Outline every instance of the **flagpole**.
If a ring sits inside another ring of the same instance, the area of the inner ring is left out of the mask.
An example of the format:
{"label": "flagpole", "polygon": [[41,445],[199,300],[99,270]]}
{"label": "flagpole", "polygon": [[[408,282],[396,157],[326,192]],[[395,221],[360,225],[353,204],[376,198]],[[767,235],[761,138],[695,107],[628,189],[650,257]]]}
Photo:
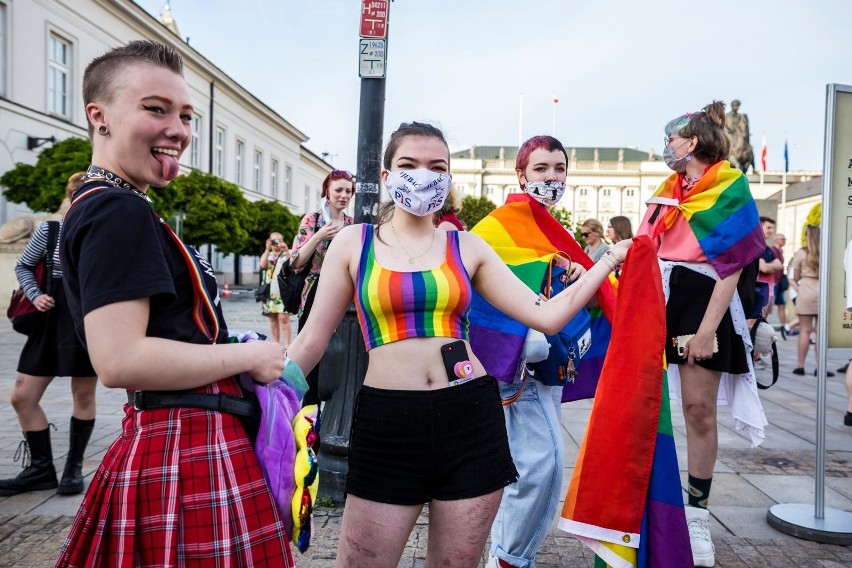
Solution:
{"label": "flagpole", "polygon": [[518,131],[518,146],[519,150],[523,142],[522,132],[523,124],[523,93],[520,93],[519,100],[519,108]]}
{"label": "flagpole", "polygon": [[552,135],[555,139],[556,135],[556,120],[557,110],[558,98],[554,93],[553,99],[552,122]]}
{"label": "flagpole", "polygon": [[787,219],[786,205],[787,174],[789,167],[788,145],[786,133],[785,133],[784,156],[784,170],[782,178],[782,197],[781,201],[782,209],[779,221],[782,228],[786,231],[786,217]]}

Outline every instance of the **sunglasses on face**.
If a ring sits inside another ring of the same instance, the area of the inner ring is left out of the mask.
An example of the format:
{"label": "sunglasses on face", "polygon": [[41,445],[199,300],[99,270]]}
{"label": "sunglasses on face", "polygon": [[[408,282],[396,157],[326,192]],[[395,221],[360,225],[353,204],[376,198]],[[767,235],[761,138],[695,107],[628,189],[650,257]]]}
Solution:
{"label": "sunglasses on face", "polygon": [[589,237],[591,233],[589,232],[581,232],[582,237],[584,238],[588,238],[588,235]]}

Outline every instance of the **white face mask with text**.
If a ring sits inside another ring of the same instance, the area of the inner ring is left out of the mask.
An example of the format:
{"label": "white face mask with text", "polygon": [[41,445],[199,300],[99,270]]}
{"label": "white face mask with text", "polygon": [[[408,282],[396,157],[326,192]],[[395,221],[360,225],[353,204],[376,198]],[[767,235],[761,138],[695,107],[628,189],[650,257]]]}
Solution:
{"label": "white face mask with text", "polygon": [[399,207],[416,216],[425,216],[436,212],[441,209],[449,191],[451,179],[448,173],[436,172],[426,169],[414,169],[412,170],[400,170],[388,172],[386,187],[390,196]]}

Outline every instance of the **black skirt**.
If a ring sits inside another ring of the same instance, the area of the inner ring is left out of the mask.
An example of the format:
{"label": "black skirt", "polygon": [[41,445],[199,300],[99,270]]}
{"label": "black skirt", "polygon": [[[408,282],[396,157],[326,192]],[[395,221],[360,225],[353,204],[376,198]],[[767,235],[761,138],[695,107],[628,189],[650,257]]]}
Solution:
{"label": "black skirt", "polygon": [[[676,338],[681,335],[695,334],[703,319],[717,280],[683,266],[673,266],[670,277],[670,290],[666,308],[667,339],[666,344],[666,357],[669,364],[686,364],[687,360],[678,354]],[[719,351],[709,359],[694,363],[710,370],[735,374],[743,374],[748,372],[747,356],[743,339],[735,330],[729,308],[722,318],[716,330]]]}
{"label": "black skirt", "polygon": [[91,377],[96,375],[87,353],[76,334],[75,327],[65,297],[64,289],[61,282],[55,283],[52,295],[56,306],[48,312],[43,325],[37,329],[28,337],[20,356],[17,371],[29,375],[50,377],[59,376]]}

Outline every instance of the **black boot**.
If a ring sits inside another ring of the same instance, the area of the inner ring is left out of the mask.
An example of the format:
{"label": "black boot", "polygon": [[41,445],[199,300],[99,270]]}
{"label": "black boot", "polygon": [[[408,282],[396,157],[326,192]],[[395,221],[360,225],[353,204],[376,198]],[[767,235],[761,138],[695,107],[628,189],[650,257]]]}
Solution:
{"label": "black boot", "polygon": [[56,492],[61,495],[73,495],[82,493],[84,485],[82,471],[82,466],[85,450],[93,430],[95,420],[82,420],[72,417],[70,423],[70,440],[68,453],[63,474]]}
{"label": "black boot", "polygon": [[41,431],[24,432],[25,440],[21,442],[15,454],[14,461],[22,459],[23,471],[15,478],[0,480],[0,496],[10,496],[31,491],[53,489],[58,486],[56,471],[54,467],[49,428]]}

